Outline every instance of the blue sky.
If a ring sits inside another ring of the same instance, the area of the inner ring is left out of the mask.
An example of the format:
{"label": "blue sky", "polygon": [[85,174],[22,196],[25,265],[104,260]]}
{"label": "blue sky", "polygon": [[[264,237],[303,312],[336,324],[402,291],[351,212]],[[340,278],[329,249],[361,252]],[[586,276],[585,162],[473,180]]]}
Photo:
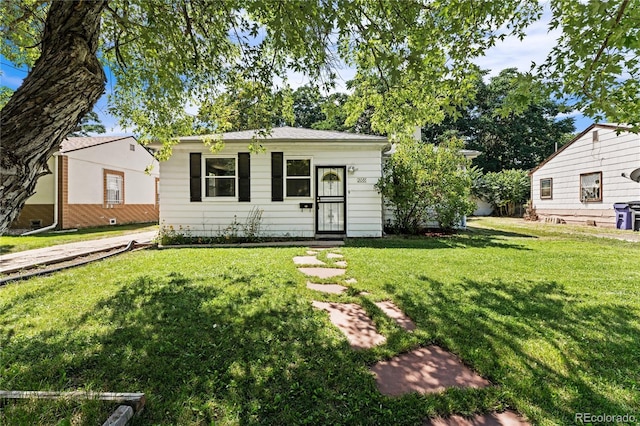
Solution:
{"label": "blue sky", "polygon": [[[543,62],[551,48],[555,45],[559,31],[549,32],[547,28],[548,21],[544,19],[531,25],[527,32],[527,36],[521,41],[514,38],[506,39],[487,51],[485,56],[475,61],[481,68],[490,70],[489,77],[497,75],[501,70],[511,67],[517,68],[521,71],[529,71],[532,62],[539,64]],[[0,56],[0,84],[14,89],[18,87],[27,73],[26,69],[17,69],[4,58]],[[119,126],[116,118],[107,113],[108,105],[107,95],[105,93],[98,102],[95,108],[107,130],[107,135],[132,134]],[[576,131],[580,132],[593,123],[593,120],[576,111],[566,115],[575,117]],[[294,89],[309,82],[308,78],[301,74],[292,73],[288,76],[289,83]],[[344,69],[339,71],[339,78],[337,90],[344,90],[344,83],[352,78],[355,73],[353,69]],[[112,79],[108,69],[106,70],[107,80],[106,92],[110,93],[112,86]]]}

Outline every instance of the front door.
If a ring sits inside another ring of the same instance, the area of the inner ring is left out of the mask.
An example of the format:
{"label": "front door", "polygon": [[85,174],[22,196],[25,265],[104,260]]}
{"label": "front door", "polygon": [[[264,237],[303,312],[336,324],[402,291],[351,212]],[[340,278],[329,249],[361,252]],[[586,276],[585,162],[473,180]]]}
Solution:
{"label": "front door", "polygon": [[346,193],[345,166],[340,166],[332,167],[318,166],[316,169],[316,233],[321,234],[341,234],[346,232]]}

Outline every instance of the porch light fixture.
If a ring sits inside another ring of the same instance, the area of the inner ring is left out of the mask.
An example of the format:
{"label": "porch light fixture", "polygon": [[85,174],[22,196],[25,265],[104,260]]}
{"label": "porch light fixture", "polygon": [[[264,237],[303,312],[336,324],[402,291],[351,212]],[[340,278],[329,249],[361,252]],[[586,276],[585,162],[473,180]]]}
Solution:
{"label": "porch light fixture", "polygon": [[351,165],[350,165],[347,170],[349,174],[354,174],[357,169],[355,166]]}

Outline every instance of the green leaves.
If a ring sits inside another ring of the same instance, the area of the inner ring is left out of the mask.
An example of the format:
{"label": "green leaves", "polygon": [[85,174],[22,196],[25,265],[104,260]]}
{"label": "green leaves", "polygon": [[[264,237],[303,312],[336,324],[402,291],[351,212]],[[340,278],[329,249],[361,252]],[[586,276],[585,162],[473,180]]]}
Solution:
{"label": "green leaves", "polygon": [[514,216],[518,204],[524,203],[530,194],[530,180],[527,170],[521,170],[511,169],[498,172],[489,172],[483,175],[477,168],[474,172],[475,176],[472,191],[474,195],[492,204],[499,215]]}
{"label": "green leaves", "polygon": [[520,73],[514,68],[502,70],[499,75],[490,79],[488,83],[478,79],[475,89],[475,98],[464,108],[459,108],[458,117],[447,117],[442,124],[426,126],[424,133],[426,141],[437,141],[442,135],[452,131],[465,139],[468,148],[483,152],[473,163],[486,171],[497,172],[503,169],[529,169],[534,167],[547,157],[553,153],[555,145],[560,146],[569,140],[574,130],[573,118],[559,118],[559,114],[565,110],[565,106],[549,98],[550,87],[527,73]]}
{"label": "green leaves", "polygon": [[545,63],[538,68],[540,75],[551,84],[555,93],[563,95],[574,102],[575,108],[598,120],[631,124],[637,128],[640,124],[640,87],[638,83],[640,76],[640,67],[638,61],[640,30],[640,3],[630,0],[616,0],[604,2],[593,0],[582,2],[575,0],[558,0],[550,2],[553,15],[550,28],[562,28],[562,34]]}
{"label": "green leaves", "polygon": [[429,226],[428,222],[436,220],[441,228],[450,229],[459,224],[463,216],[472,213],[476,205],[469,201],[471,179],[465,167],[469,163],[460,152],[462,141],[452,138],[437,146],[405,140],[398,144],[395,151],[385,163],[383,176],[376,185],[395,214],[394,230],[403,233],[417,233],[421,229]]}
{"label": "green leaves", "polygon": [[[275,108],[281,107],[281,122],[291,122],[291,99],[275,95],[287,87],[287,75],[292,71],[303,73],[314,85],[326,90],[332,88],[340,67],[355,67],[354,93],[345,106],[347,126],[354,126],[365,115],[373,133],[410,135],[414,126],[439,122],[466,105],[475,92],[480,73],[473,61],[506,37],[524,38],[526,27],[542,16],[541,2],[510,0],[408,2],[404,0],[276,2],[268,0],[226,0],[218,3],[201,0],[112,0],[103,16],[100,57],[113,74],[115,85],[110,92],[111,112],[121,118],[121,125],[135,131],[142,141],[157,140],[169,143],[179,135],[247,126],[262,127],[273,122]],[[639,123],[640,65],[638,60],[640,3],[630,0],[601,1],[555,0],[550,3],[553,16],[549,29],[560,28],[563,32],[549,57],[507,102],[508,109],[497,110],[504,118],[511,110],[520,113],[529,105],[535,79],[549,82],[547,93],[566,97],[586,114],[618,122]],[[31,65],[40,54],[40,40],[49,4],[40,0],[5,0],[0,7],[0,31],[5,38],[0,53],[17,65]],[[248,91],[256,101],[252,119],[246,116],[238,105],[213,101],[222,95],[232,99]]]}

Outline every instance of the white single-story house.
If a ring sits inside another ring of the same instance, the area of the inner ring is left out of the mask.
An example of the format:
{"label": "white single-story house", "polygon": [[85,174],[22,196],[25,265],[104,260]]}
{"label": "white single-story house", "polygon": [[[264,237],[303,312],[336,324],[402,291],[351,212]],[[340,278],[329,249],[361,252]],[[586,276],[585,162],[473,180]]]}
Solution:
{"label": "white single-story house", "polygon": [[218,236],[231,226],[246,223],[255,209],[262,210],[261,232],[262,236],[311,238],[324,236],[369,237],[381,237],[383,224],[381,195],[374,186],[382,174],[382,150],[389,143],[385,137],[287,127],[278,127],[265,139],[260,138],[259,142],[265,150],[253,154],[249,149],[255,135],[255,131],[241,131],[222,134],[223,148],[213,154],[200,136],[183,137],[172,148],[172,156],[160,165],[160,225],[166,229],[182,230],[193,236]]}
{"label": "white single-story house", "polygon": [[[151,153],[130,136],[102,136],[100,137],[71,137],[64,140],[59,148],[49,160],[47,164],[50,173],[38,179],[34,193],[27,201],[19,216],[12,224],[12,228],[24,229],[35,228],[56,228],[65,229],[131,223],[158,222],[158,162]],[[147,166],[153,166],[150,174],[144,173]]]}
{"label": "white single-story house", "polygon": [[[253,143],[257,133],[252,130],[226,133],[220,136],[223,143],[223,149],[212,153],[207,145],[203,144],[204,136],[182,137],[173,147],[170,159],[160,164],[160,223],[162,228],[193,236],[214,237],[235,232],[242,236],[242,224],[248,224],[257,208],[261,212],[260,234],[264,236],[317,238],[324,237],[382,237],[384,224],[393,220],[393,213],[388,207],[384,209],[382,197],[375,186],[382,175],[384,157],[392,154],[393,150],[386,137],[340,132],[287,127],[273,128],[269,137],[257,139],[265,150],[255,153],[250,152],[249,145]],[[477,151],[463,150],[464,155],[470,158],[479,155]]]}
{"label": "white single-story house", "polygon": [[640,184],[631,177],[639,175],[640,163],[640,135],[629,132],[625,126],[610,124],[593,124],[545,160],[530,172],[532,204],[541,220],[550,218],[568,223],[587,224],[605,227],[616,227],[615,203],[640,200]]}

